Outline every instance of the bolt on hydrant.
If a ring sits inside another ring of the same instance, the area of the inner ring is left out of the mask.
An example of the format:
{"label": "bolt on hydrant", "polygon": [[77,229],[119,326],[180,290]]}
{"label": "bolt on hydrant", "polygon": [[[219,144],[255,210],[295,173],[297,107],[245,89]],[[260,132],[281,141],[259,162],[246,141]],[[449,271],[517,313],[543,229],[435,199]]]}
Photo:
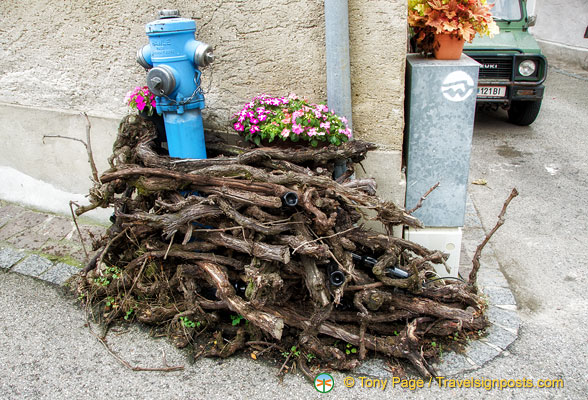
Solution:
{"label": "bolt on hydrant", "polygon": [[195,40],[196,22],[190,19],[180,18],[179,10],[160,10],[159,19],[146,25],[146,32],[150,42],[137,51],[137,62],[147,70],[147,85],[155,97],[157,113],[163,113],[169,153],[171,157],[183,158],[206,159],[206,153],[201,109],[205,107],[204,97],[201,87],[201,68],[208,66],[214,61],[212,46]]}

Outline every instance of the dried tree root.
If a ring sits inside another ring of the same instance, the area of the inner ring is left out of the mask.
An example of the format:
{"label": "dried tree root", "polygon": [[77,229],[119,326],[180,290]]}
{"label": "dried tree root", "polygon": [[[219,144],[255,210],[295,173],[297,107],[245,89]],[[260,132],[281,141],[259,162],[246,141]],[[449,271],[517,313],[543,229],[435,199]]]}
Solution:
{"label": "dried tree root", "polygon": [[[77,290],[100,308],[107,322],[126,318],[164,327],[179,347],[201,340],[206,344],[198,354],[225,358],[248,346],[260,349],[256,343],[283,350],[297,346],[303,353],[298,364],[308,373],[318,364],[337,369],[352,369],[372,354],[409,360],[423,376],[435,376],[427,360],[436,354],[429,342],[437,337],[478,331],[487,325],[483,302],[474,289],[479,262],[479,253],[496,228],[478,250],[469,284],[433,280],[433,264],[442,264],[448,256],[406,240],[366,229],[359,220],[373,209],[377,219],[389,229],[396,225],[421,226],[420,222],[403,209],[376,196],[374,180],[352,181],[347,173],[336,181],[331,178],[335,161],[344,159],[361,162],[375,145],[360,141],[318,149],[249,148],[227,144],[207,133],[207,152],[214,157],[206,160],[179,160],[164,156],[153,146],[154,130],[150,123],[130,115],[122,120],[109,162],[111,168],[96,179],[90,193],[90,206],[76,209],[76,216],[93,207],[115,207],[116,223],[104,233],[96,258],[90,261],[77,281]],[[390,275],[390,268],[399,268],[411,274],[407,279]],[[282,200],[286,194],[298,201],[293,207]],[[346,354],[347,346],[356,346],[359,354]],[[291,352],[283,366],[293,360]]]}

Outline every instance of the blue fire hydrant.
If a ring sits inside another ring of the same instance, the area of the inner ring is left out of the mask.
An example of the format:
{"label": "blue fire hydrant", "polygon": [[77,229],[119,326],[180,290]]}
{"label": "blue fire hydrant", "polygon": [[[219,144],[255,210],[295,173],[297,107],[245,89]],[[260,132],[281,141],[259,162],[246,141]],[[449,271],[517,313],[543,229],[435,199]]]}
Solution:
{"label": "blue fire hydrant", "polygon": [[210,45],[195,40],[196,22],[190,19],[180,18],[179,10],[160,10],[159,19],[146,25],[146,32],[150,42],[137,51],[137,62],[149,71],[147,75],[147,85],[155,97],[157,113],[163,113],[169,153],[171,157],[183,158],[206,159],[206,153],[201,109],[205,107],[204,96],[200,85],[201,75],[199,68],[206,67],[214,61],[213,51]]}

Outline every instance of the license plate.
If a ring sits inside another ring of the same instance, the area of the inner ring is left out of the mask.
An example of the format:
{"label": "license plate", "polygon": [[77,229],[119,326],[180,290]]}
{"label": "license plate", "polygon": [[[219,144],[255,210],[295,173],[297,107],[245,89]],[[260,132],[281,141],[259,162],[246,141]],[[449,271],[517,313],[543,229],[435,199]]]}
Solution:
{"label": "license plate", "polygon": [[505,97],[506,95],[506,87],[504,86],[479,86],[477,92],[477,96],[480,97]]}

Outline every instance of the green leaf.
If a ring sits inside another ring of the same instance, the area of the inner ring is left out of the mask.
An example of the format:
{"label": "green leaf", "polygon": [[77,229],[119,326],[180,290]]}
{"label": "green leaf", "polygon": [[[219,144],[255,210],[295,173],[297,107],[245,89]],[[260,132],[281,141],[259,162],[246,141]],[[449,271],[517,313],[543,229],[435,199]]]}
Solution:
{"label": "green leaf", "polygon": [[255,136],[253,140],[253,141],[256,145],[260,146],[261,142],[261,138],[259,136]]}

